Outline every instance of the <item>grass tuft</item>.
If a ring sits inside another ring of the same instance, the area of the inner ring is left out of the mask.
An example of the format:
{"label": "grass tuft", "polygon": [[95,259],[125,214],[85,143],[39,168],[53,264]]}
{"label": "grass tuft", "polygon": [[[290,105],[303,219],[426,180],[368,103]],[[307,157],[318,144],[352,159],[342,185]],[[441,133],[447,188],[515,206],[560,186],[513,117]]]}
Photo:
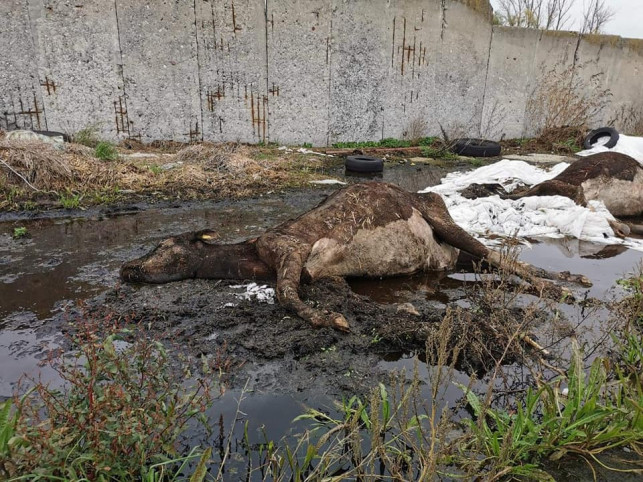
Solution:
{"label": "grass tuft", "polygon": [[100,142],[96,145],[95,152],[95,157],[101,160],[106,161],[114,161],[118,159],[118,152],[115,146],[108,142]]}
{"label": "grass tuft", "polygon": [[[0,475],[4,481],[14,478],[52,480],[170,480],[185,469],[186,461],[200,458],[201,452],[195,448],[186,455],[181,453],[177,444],[178,438],[192,418],[199,418],[210,403],[210,381],[199,378],[188,388],[182,384],[183,377],[192,378],[186,366],[182,375],[177,374],[171,366],[171,358],[162,344],[139,333],[135,335],[107,320],[87,320],[76,323],[72,341],[76,350],[71,358],[53,357],[49,362],[64,382],[64,390],[55,390],[39,381],[31,380],[33,387],[22,396],[0,405]],[[203,472],[201,465],[210,456],[205,454],[195,476]]]}

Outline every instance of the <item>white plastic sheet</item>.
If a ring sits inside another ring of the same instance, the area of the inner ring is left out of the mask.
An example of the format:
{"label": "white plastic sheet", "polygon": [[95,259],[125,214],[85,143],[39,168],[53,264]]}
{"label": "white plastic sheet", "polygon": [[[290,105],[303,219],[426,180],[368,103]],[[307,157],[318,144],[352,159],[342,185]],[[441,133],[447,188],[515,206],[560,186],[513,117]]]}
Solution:
{"label": "white plastic sheet", "polygon": [[598,153],[610,151],[625,154],[635,159],[643,165],[643,137],[638,137],[628,136],[621,134],[615,146],[611,149],[607,148],[603,145],[597,145],[591,149],[586,150],[576,153],[580,156],[587,156]]}
{"label": "white plastic sheet", "polygon": [[623,244],[634,249],[643,251],[643,241],[629,238],[623,239],[616,237],[608,222],[614,219],[601,201],[590,201],[587,207],[578,206],[569,198],[558,196],[540,196],[528,197],[517,200],[504,200],[497,196],[469,200],[461,196],[458,191],[473,183],[501,183],[509,192],[521,185],[532,185],[554,177],[564,170],[569,164],[560,163],[548,170],[520,161],[506,160],[465,173],[451,173],[445,177],[440,185],[427,188],[421,192],[431,191],[441,194],[445,201],[451,215],[457,224],[489,245],[497,243],[497,237],[560,237],[567,236],[602,244]]}

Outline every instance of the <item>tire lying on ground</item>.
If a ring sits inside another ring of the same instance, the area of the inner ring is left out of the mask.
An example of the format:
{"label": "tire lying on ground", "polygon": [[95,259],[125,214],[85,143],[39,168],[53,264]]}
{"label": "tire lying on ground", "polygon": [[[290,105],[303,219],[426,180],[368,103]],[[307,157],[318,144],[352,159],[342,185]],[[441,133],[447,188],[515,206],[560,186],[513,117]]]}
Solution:
{"label": "tire lying on ground", "polygon": [[345,168],[349,171],[366,173],[379,172],[383,172],[383,160],[380,158],[362,155],[357,155],[355,156],[347,156],[345,163]]}
{"label": "tire lying on ground", "polygon": [[[619,134],[614,128],[608,127],[603,127],[593,130],[585,137],[583,145],[585,149],[590,149],[599,145],[603,146],[607,148],[613,148],[619,140]],[[602,138],[608,138],[607,142],[602,142]]]}
{"label": "tire lying on ground", "polygon": [[54,138],[58,137],[62,138],[64,142],[71,142],[71,139],[69,135],[61,132],[54,131],[50,131],[34,130],[35,133],[49,137],[54,137]]}
{"label": "tire lying on ground", "polygon": [[492,157],[500,155],[501,147],[497,142],[482,139],[470,138],[462,138],[456,140],[450,150],[455,153],[460,155],[472,157]]}

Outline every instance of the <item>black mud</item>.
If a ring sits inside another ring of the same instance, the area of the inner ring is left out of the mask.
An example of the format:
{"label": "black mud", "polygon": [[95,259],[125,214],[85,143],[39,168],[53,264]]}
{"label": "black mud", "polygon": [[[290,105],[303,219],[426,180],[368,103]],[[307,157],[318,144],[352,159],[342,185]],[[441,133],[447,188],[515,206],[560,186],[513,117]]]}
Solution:
{"label": "black mud", "polygon": [[[317,329],[283,309],[279,304],[240,299],[245,290],[228,281],[190,280],[161,285],[121,285],[87,301],[82,314],[85,318],[118,320],[154,334],[158,338],[177,345],[183,351],[193,356],[205,356],[212,368],[226,370],[225,381],[229,388],[240,388],[249,378],[251,389],[273,393],[291,393],[313,390],[337,397],[347,393],[362,393],[371,388],[376,380],[383,380],[388,374],[379,367],[380,360],[397,358],[406,354],[423,354],[427,337],[436,331],[447,307],[435,298],[457,299],[463,295],[463,282],[445,278],[445,284],[433,283],[434,291],[431,296],[410,303],[400,298],[382,304],[369,297],[355,293],[347,283],[340,280],[326,280],[303,286],[301,292],[304,299],[322,309],[343,313],[350,322],[351,333],[343,333],[330,328]],[[466,351],[458,365],[468,371],[483,371],[485,361]],[[451,341],[455,344],[462,330],[455,325]],[[493,350],[499,355],[505,346],[498,344]],[[406,284],[421,283],[418,279],[406,278]],[[483,319],[469,319],[468,322],[483,323]],[[515,315],[517,319],[522,315],[518,309]]]}

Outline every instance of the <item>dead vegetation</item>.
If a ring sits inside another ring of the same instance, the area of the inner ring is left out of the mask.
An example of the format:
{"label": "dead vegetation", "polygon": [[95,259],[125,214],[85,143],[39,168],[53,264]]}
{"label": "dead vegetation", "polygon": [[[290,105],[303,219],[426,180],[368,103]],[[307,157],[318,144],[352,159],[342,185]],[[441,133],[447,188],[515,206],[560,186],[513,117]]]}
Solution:
{"label": "dead vegetation", "polygon": [[10,140],[0,137],[0,209],[10,210],[61,207],[60,199],[65,196],[75,196],[82,206],[133,199],[152,200],[160,198],[201,199],[237,198],[289,187],[299,186],[322,176],[327,162],[314,156],[280,152],[275,149],[258,148],[232,143],[182,145],[181,150],[174,145],[145,146],[140,155],[129,155],[127,149],[139,149],[137,145],[120,146],[118,161],[103,161],[96,158],[92,149],[78,144],[64,144],[64,150],[45,143]]}
{"label": "dead vegetation", "polygon": [[590,76],[589,80],[585,80],[585,76],[577,75],[580,70],[594,68],[591,62],[581,65],[573,65],[563,68],[556,66],[544,74],[538,81],[528,101],[527,107],[529,114],[529,121],[534,131],[540,136],[543,132],[569,127],[587,130],[601,114],[608,104],[612,95],[611,91],[603,86],[604,80],[604,72],[598,72]]}

